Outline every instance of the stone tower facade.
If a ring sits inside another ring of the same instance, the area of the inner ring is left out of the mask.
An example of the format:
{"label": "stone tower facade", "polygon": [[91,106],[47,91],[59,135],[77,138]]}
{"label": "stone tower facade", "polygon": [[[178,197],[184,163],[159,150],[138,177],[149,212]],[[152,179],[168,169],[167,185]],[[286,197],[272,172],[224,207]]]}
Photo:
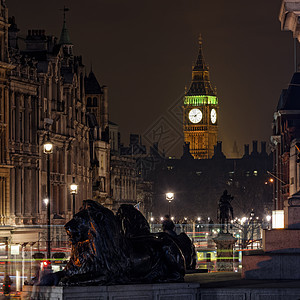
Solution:
{"label": "stone tower facade", "polygon": [[190,152],[195,159],[207,159],[212,157],[214,153],[214,147],[217,143],[218,127],[218,119],[219,105],[215,90],[211,87],[209,69],[204,59],[202,47],[202,40],[200,36],[199,41],[199,52],[198,57],[192,72],[192,81],[190,87],[185,93],[183,107],[183,119],[184,141],[190,145]]}
{"label": "stone tower facade", "polygon": [[89,137],[90,145],[90,152],[92,176],[92,191],[93,199],[97,201],[108,208],[112,208],[112,202],[110,198],[110,148],[108,134],[109,136],[108,119],[108,95],[106,86],[101,86],[92,70],[91,70],[88,76],[86,76],[84,80],[88,122],[90,129]]}

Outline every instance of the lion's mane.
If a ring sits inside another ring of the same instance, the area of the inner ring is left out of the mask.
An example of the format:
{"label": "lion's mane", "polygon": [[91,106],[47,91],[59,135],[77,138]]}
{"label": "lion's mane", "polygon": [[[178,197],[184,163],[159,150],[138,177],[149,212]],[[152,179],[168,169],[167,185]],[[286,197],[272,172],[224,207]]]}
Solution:
{"label": "lion's mane", "polygon": [[94,201],[90,200],[85,200],[80,210],[71,221],[66,224],[65,228],[72,244],[71,254],[71,258],[65,268],[65,278],[69,279],[64,283],[72,285],[77,283],[96,284],[104,283],[109,284],[128,282],[129,259],[127,254],[125,241],[120,231],[120,227],[112,211],[106,208]]}

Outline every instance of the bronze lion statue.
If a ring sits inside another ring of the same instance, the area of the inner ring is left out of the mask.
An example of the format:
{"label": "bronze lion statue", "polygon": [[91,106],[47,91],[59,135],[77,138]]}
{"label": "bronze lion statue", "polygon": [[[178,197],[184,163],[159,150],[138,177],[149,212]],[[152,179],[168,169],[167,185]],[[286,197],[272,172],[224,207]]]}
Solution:
{"label": "bronze lion statue", "polygon": [[110,210],[92,200],[85,200],[79,211],[69,222],[64,225],[71,244],[71,257],[64,270],[44,276],[38,285],[105,285],[135,283],[174,282],[180,282],[184,280],[185,270],[185,258],[177,243],[167,233],[150,234],[149,225],[143,215],[131,205],[121,205],[116,215]]}

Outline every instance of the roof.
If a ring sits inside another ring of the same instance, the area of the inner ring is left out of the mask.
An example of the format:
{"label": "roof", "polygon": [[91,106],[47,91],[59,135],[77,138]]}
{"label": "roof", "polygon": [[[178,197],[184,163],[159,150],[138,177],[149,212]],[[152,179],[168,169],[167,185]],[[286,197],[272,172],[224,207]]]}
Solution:
{"label": "roof", "polygon": [[66,26],[66,22],[64,20],[63,26],[60,37],[59,44],[62,45],[72,45],[68,31]]}
{"label": "roof", "polygon": [[187,93],[186,92],[186,96],[192,96],[205,95],[216,96],[216,94],[214,90],[211,85],[211,83],[209,77],[209,68],[205,61],[202,48],[202,39],[200,36],[199,41],[199,50],[198,57],[192,72],[192,80],[191,85]]}
{"label": "roof", "polygon": [[199,37],[199,51],[198,55],[197,60],[194,67],[193,66],[193,71],[209,71],[209,69],[205,61],[203,53],[202,44],[202,39],[203,38]]}
{"label": "roof", "polygon": [[216,94],[214,90],[212,89],[211,84],[210,82],[200,82],[202,81],[197,82],[193,81],[187,93],[186,92],[186,96],[191,96],[206,95],[215,96]]}
{"label": "roof", "polygon": [[102,94],[102,90],[96,78],[96,77],[92,71],[91,70],[88,77],[85,77],[84,84],[85,82],[85,92],[87,95],[90,94]]}
{"label": "roof", "polygon": [[119,125],[111,121],[107,122],[109,123],[109,125],[117,126]]}

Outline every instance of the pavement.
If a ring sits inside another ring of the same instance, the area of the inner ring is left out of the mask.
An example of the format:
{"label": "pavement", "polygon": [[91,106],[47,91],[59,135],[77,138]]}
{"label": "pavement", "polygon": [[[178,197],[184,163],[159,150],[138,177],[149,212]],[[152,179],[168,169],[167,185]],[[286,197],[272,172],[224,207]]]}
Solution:
{"label": "pavement", "polygon": [[300,288],[300,280],[247,280],[241,278],[241,273],[233,272],[212,272],[210,273],[193,273],[185,275],[185,282],[189,283],[196,282],[200,283],[200,288],[261,288]]}

